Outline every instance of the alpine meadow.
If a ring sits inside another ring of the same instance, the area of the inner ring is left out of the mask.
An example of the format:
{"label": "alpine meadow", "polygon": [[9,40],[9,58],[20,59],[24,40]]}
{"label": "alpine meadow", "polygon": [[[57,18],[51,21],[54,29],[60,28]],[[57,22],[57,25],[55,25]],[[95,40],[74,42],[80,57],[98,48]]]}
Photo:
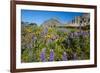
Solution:
{"label": "alpine meadow", "polygon": [[33,62],[45,62],[62,61],[68,61],[73,60],[71,61],[78,60],[86,60],[90,59],[90,15],[89,13],[71,12],[52,11],[33,10],[21,10],[21,62],[28,63]]}

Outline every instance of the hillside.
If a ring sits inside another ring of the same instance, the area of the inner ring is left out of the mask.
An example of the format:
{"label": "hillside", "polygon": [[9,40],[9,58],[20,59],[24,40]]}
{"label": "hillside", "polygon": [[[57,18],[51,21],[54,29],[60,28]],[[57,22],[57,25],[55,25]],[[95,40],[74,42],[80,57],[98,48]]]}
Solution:
{"label": "hillside", "polygon": [[42,24],[43,27],[53,27],[57,26],[62,25],[62,23],[56,19],[52,18],[51,19],[44,21]]}

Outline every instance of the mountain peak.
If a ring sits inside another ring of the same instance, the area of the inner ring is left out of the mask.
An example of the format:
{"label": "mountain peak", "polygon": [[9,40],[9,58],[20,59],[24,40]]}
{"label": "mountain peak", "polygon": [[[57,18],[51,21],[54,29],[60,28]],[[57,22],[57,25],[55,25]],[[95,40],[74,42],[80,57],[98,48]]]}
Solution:
{"label": "mountain peak", "polygon": [[58,20],[57,18],[51,18],[51,19],[44,21],[45,22],[41,25],[44,27],[53,27],[58,26],[63,24],[59,21]]}

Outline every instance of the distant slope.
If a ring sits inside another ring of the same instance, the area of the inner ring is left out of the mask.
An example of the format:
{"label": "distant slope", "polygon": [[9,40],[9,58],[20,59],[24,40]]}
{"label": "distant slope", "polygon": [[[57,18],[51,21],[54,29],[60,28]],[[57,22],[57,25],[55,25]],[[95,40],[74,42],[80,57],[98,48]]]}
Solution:
{"label": "distant slope", "polygon": [[62,25],[62,23],[56,19],[52,18],[51,19],[44,21],[42,25],[44,27],[55,27],[61,25]]}

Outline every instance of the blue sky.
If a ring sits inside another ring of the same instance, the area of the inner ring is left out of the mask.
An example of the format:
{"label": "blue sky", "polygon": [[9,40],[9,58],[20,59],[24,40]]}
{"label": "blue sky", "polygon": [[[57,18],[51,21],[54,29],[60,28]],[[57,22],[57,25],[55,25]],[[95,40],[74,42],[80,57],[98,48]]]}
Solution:
{"label": "blue sky", "polygon": [[21,21],[32,23],[38,23],[36,24],[41,25],[43,22],[52,18],[57,18],[60,22],[64,24],[64,23],[68,23],[67,22],[72,20],[75,16],[79,16],[83,14],[84,13],[74,12],[62,12],[58,11],[60,12],[56,11],[58,12],[54,11],[47,11],[33,10],[21,10]]}

